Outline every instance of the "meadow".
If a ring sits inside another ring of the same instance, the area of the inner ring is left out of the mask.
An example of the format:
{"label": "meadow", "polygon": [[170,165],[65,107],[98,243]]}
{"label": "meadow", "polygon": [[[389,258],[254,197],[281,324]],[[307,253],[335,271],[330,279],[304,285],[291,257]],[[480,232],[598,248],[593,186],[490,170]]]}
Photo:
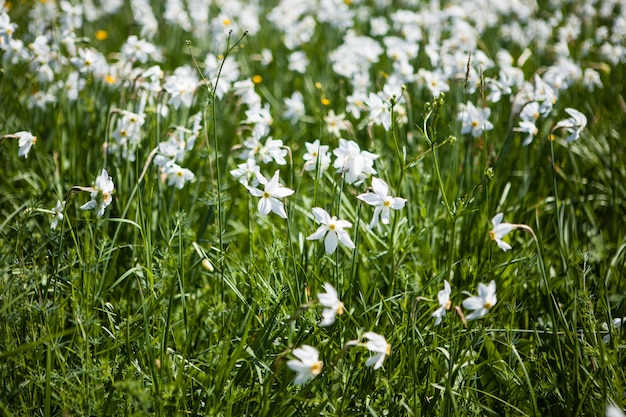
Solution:
{"label": "meadow", "polygon": [[626,3],[622,0],[271,0],[35,0],[0,1],[0,412],[7,416],[624,416],[626,397],[626,165],[625,145]]}

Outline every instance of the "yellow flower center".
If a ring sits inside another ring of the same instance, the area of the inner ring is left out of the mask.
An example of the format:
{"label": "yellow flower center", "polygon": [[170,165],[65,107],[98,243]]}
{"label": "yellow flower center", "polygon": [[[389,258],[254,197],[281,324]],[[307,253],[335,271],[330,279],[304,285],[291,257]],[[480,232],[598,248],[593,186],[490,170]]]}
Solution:
{"label": "yellow flower center", "polygon": [[483,306],[485,309],[489,309],[494,306],[489,302],[485,302]]}
{"label": "yellow flower center", "polygon": [[335,231],[336,227],[337,226],[333,223],[330,223],[329,226],[329,230],[331,231]]}
{"label": "yellow flower center", "polygon": [[311,367],[311,371],[310,369],[311,374],[315,376],[319,375],[322,371],[323,366],[323,362],[321,361],[316,361]]}
{"label": "yellow flower center", "polygon": [[263,194],[263,198],[270,198],[270,194],[266,191],[264,191]]}
{"label": "yellow flower center", "polygon": [[495,240],[495,233],[493,231],[489,231],[489,235],[491,240]]}
{"label": "yellow flower center", "polygon": [[391,352],[391,344],[387,343],[386,349],[385,352],[386,355],[389,356]]}
{"label": "yellow flower center", "polygon": [[344,312],[344,303],[342,302],[340,302],[337,307],[336,312],[338,315],[342,315]]}

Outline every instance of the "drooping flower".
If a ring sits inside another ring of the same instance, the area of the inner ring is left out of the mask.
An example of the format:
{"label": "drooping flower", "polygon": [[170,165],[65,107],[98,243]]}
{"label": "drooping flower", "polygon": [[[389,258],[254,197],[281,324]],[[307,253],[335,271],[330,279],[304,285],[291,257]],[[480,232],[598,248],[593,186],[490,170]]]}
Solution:
{"label": "drooping flower", "polygon": [[390,209],[399,210],[404,207],[407,200],[399,197],[392,197],[388,195],[388,186],[382,179],[374,177],[372,180],[372,186],[373,192],[370,192],[359,195],[357,198],[375,207],[375,210],[369,228],[372,229],[378,224],[379,217],[383,224],[389,224],[390,214]]}
{"label": "drooping flower", "polygon": [[323,362],[319,360],[319,352],[313,347],[308,345],[304,345],[293,350],[293,354],[297,359],[292,359],[287,362],[288,367],[297,373],[293,381],[294,385],[302,385],[322,372]]}
{"label": "drooping flower", "polygon": [[321,326],[328,326],[334,323],[337,315],[343,314],[344,308],[344,304],[339,300],[336,289],[330,283],[325,283],[323,286],[327,293],[318,293],[318,299],[321,305],[326,308],[322,311],[323,320],[318,324]]}
{"label": "drooping flower", "polygon": [[254,197],[260,197],[258,205],[258,210],[261,215],[267,215],[271,211],[285,219],[288,217],[282,202],[278,198],[284,198],[294,193],[294,190],[288,188],[279,183],[279,173],[278,169],[269,181],[262,175],[258,173],[257,178],[258,182],[264,186],[264,191],[248,185],[246,187]]}
{"label": "drooping flower", "polygon": [[85,210],[96,209],[96,213],[97,217],[101,217],[104,213],[105,208],[111,204],[112,200],[112,194],[114,190],[114,184],[106,169],[103,168],[100,175],[96,179],[94,187],[88,187],[91,194],[91,200],[80,207],[80,209]]}
{"label": "drooping flower", "polygon": [[352,223],[345,220],[341,220],[334,216],[331,217],[327,211],[321,208],[317,207],[312,209],[316,221],[321,224],[315,232],[306,238],[308,240],[318,240],[324,238],[325,249],[328,254],[334,253],[339,243],[340,242],[350,249],[354,249],[355,246],[347,232],[343,229],[352,227]]}
{"label": "drooping flower", "polygon": [[385,337],[374,332],[367,332],[362,336],[368,340],[365,344],[366,348],[371,352],[376,354],[367,359],[366,366],[373,366],[373,369],[379,369],[383,364],[384,360],[386,356],[390,355],[391,351],[391,345],[386,341]]}
{"label": "drooping flower", "polygon": [[447,280],[444,280],[444,289],[438,292],[438,300],[440,307],[431,315],[436,318],[435,326],[440,324],[447,311],[450,309],[451,305],[450,295],[451,293],[451,287]]}
{"label": "drooping flower", "polygon": [[496,291],[496,283],[492,279],[488,285],[479,282],[478,291],[478,296],[472,296],[465,299],[462,303],[463,307],[470,310],[474,311],[465,318],[468,320],[484,317],[497,302]]}
{"label": "drooping flower", "polygon": [[570,133],[564,142],[569,143],[579,138],[580,134],[585,128],[587,124],[587,119],[585,115],[577,110],[572,108],[566,108],[565,110],[571,117],[568,118],[557,123],[552,130],[554,131],[560,128],[564,129]]}
{"label": "drooping flower", "polygon": [[18,156],[24,156],[26,159],[31,148],[37,141],[37,137],[26,131],[21,131],[14,134],[18,139],[19,150],[18,151]]}

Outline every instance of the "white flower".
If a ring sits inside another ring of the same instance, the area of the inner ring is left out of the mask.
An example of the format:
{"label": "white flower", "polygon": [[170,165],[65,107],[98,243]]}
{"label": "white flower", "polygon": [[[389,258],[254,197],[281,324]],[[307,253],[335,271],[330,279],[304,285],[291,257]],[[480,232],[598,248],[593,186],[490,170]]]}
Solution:
{"label": "white flower", "polygon": [[378,155],[365,151],[361,151],[357,143],[341,138],[339,140],[339,147],[333,151],[336,158],[334,165],[338,172],[345,172],[345,179],[348,184],[354,184],[358,185],[362,183],[367,176],[377,174],[373,167],[374,160],[378,158]]}
{"label": "white flower", "polygon": [[467,104],[463,106],[457,117],[458,120],[462,121],[462,128],[461,133],[464,134],[470,133],[476,138],[482,135],[483,131],[485,131],[493,129],[493,124],[488,121],[491,109],[485,108],[478,109],[470,101]]}
{"label": "white flower", "polygon": [[50,226],[51,230],[55,230],[58,225],[58,222],[63,220],[64,218],[63,209],[64,211],[65,202],[60,202],[62,201],[58,200],[57,201],[56,207],[51,210],[51,214],[53,215],[53,219]]}
{"label": "white flower", "polygon": [[332,325],[335,321],[336,315],[343,315],[344,305],[339,299],[335,289],[330,283],[325,283],[323,286],[327,293],[318,293],[318,299],[321,305],[326,308],[322,311],[323,320],[318,324],[321,326],[327,326]]}
{"label": "white flower", "polygon": [[324,242],[326,252],[330,254],[334,253],[338,245],[338,242],[340,242],[350,249],[354,249],[355,246],[350,237],[344,228],[352,227],[352,223],[345,220],[337,219],[335,216],[331,217],[326,210],[318,207],[312,209],[316,221],[322,225],[311,235],[306,238],[308,240],[317,240],[321,239],[325,236]]}
{"label": "white flower", "polygon": [[367,349],[376,354],[367,359],[366,366],[373,366],[373,369],[377,369],[381,367],[386,356],[390,355],[391,351],[391,345],[386,341],[385,337],[376,333],[372,332],[366,332],[363,336],[364,338],[369,339],[365,344]]}
{"label": "white flower", "polygon": [[[622,318],[614,318],[612,321],[612,327],[618,331],[626,321],[626,317]],[[611,334],[608,327],[606,323],[602,323],[602,328],[606,330],[607,334],[603,337],[603,342],[605,343],[609,343],[611,339]]]}
{"label": "white flower", "polygon": [[502,240],[505,236],[517,227],[517,225],[508,223],[502,223],[503,213],[497,213],[492,219],[493,229],[489,233],[491,239],[496,241],[499,248],[506,252],[512,248],[509,244]]}
{"label": "white flower", "polygon": [[577,110],[572,108],[566,108],[565,110],[571,117],[567,119],[563,120],[559,122],[554,126],[553,131],[560,128],[562,128],[571,133],[565,141],[567,143],[571,142],[579,138],[580,134],[585,128],[587,124],[587,119],[585,115]]}
{"label": "white flower", "polygon": [[236,169],[230,171],[230,174],[238,180],[243,186],[251,185],[255,187],[259,184],[257,178],[260,173],[260,167],[256,163],[254,159],[248,159],[243,163],[238,165]]}
{"label": "white flower", "polygon": [[101,174],[96,179],[95,186],[90,188],[91,194],[91,200],[80,207],[80,209],[85,210],[96,209],[96,213],[97,217],[101,217],[104,213],[105,208],[111,204],[112,200],[112,194],[114,190],[114,184],[106,169],[102,169]]}
{"label": "white flower", "polygon": [[447,280],[444,280],[444,289],[438,292],[438,300],[440,307],[431,315],[436,318],[435,325],[439,325],[446,314],[447,310],[449,310],[451,305],[450,295],[451,293],[451,287]]}
{"label": "white flower", "polygon": [[20,131],[13,134],[19,139],[18,144],[19,145],[18,156],[23,156],[26,158],[31,148],[37,141],[37,137],[33,135],[29,132],[24,131]]}
{"label": "white flower", "polygon": [[167,176],[169,186],[174,185],[178,189],[182,189],[187,181],[191,181],[195,179],[195,176],[193,172],[186,168],[181,168],[177,163],[172,163],[165,168],[164,171]]}
{"label": "white flower", "polygon": [[390,107],[388,103],[384,101],[381,96],[371,92],[365,102],[366,105],[369,110],[369,118],[373,123],[378,125],[382,124],[385,130],[388,131],[390,128],[392,123],[391,116]]}
{"label": "white flower", "polygon": [[299,348],[294,349],[293,354],[299,359],[292,359],[287,362],[288,367],[297,373],[297,374],[293,381],[294,385],[302,385],[322,372],[323,362],[319,360],[319,352],[315,348],[308,345],[304,345]]}
{"label": "white flower", "polygon": [[293,194],[295,190],[292,190],[279,184],[279,171],[277,170],[269,182],[263,175],[259,174],[257,175],[257,179],[260,184],[264,185],[264,190],[262,191],[254,186],[245,186],[254,197],[260,197],[258,205],[258,210],[261,215],[266,215],[271,211],[285,219],[287,218],[283,203],[277,199],[286,197]]}
{"label": "white flower", "polygon": [[497,303],[496,290],[496,284],[493,279],[487,286],[483,283],[479,283],[478,290],[478,296],[473,296],[469,297],[462,302],[463,307],[470,310],[474,311],[467,316],[467,320],[470,320],[482,317],[488,313],[491,308]]}
{"label": "white flower", "polygon": [[328,145],[320,145],[320,140],[316,139],[313,143],[306,142],[305,145],[308,152],[304,154],[303,159],[305,160],[304,169],[307,171],[315,171],[319,163],[320,173],[326,170],[330,164],[331,161],[330,156],[328,153],[329,147]]}
{"label": "white flower", "polygon": [[370,192],[359,195],[357,198],[375,207],[373,218],[370,224],[369,228],[372,229],[376,226],[380,218],[383,224],[389,224],[390,214],[390,209],[399,210],[404,207],[407,200],[399,197],[392,197],[388,195],[388,186],[382,179],[373,177],[372,180],[372,185],[373,193]]}
{"label": "white flower", "polygon": [[606,411],[606,417],[625,417],[626,415],[621,409],[616,406],[611,404],[607,406]]}

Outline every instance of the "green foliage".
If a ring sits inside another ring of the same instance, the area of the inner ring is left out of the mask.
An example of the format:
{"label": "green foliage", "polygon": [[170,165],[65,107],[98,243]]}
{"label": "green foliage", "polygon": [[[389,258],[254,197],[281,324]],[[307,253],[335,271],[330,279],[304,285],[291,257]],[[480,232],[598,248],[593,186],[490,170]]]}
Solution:
{"label": "green foliage", "polygon": [[[256,199],[228,173],[239,165],[240,144],[251,135],[240,99],[229,93],[219,98],[210,79],[197,90],[191,107],[167,108],[167,93],[146,105],[143,135],[134,159],[106,152],[118,120],[141,102],[140,88],[87,75],[78,101],[71,101],[62,88],[48,108],[28,107],[28,100],[41,85],[28,62],[4,67],[0,74],[1,136],[25,129],[36,133],[38,140],[26,159],[17,156],[17,141],[10,137],[0,143],[0,410],[6,415],[389,416],[603,416],[608,402],[623,406],[626,380],[625,329],[612,327],[613,318],[625,317],[626,271],[626,165],[623,155],[623,63],[598,63],[604,87],[591,94],[579,82],[564,90],[531,145],[522,146],[523,135],[515,130],[519,118],[507,98],[490,104],[492,129],[475,138],[462,133],[457,117],[460,103],[486,103],[488,68],[474,93],[466,90],[467,79],[451,79],[449,92],[434,98],[418,83],[406,85],[393,110],[403,112],[390,129],[356,120],[343,133],[363,149],[377,154],[376,173],[389,184],[390,194],[408,199],[404,209],[392,212],[390,223],[368,230],[373,208],[357,199],[371,182],[353,186],[333,170],[308,172],[303,169],[304,144],[317,138],[335,150],[339,140],[326,130],[325,115],[344,112],[352,89],[350,82],[334,73],[325,56],[342,42],[344,30],[321,22],[303,49],[312,59],[304,75],[286,70],[291,52],[274,26],[215,45],[183,29],[157,31],[152,42],[163,49],[162,70],[168,73],[210,53],[237,60],[244,78],[263,76],[255,88],[274,116],[271,133],[290,149],[285,167],[272,162],[261,170],[267,177],[280,168],[282,184],[296,192],[284,200],[288,218],[259,215]],[[196,178],[180,189],[168,185],[162,170],[153,164],[156,148],[182,127],[190,131],[199,111],[203,127],[185,162]],[[129,3],[120,12],[83,26],[80,41],[111,57],[134,32]],[[326,254],[323,242],[307,240],[319,225],[310,210],[318,206],[353,225],[346,229],[357,248]],[[287,365],[297,346],[316,346],[324,371],[302,386],[293,386],[294,373]],[[90,200],[86,191],[104,166],[115,182],[113,201],[102,218],[79,208]],[[493,279],[497,284],[498,303],[482,319],[465,321],[462,301]],[[567,145],[552,128],[570,106],[588,115],[589,123],[581,138]],[[322,309],[317,299],[327,281],[337,289],[346,311],[329,327],[319,327]],[[385,336],[392,349],[380,370],[364,366],[370,355],[361,336],[368,330]],[[489,238],[491,217],[500,212],[520,227],[508,235],[513,250],[503,253]],[[279,117],[293,91],[302,92],[307,113],[296,125]],[[29,41],[30,4],[16,2],[9,14],[19,25],[15,36]],[[550,47],[538,51],[521,67],[527,80],[551,63]],[[451,308],[437,327],[433,315],[444,279],[452,285]],[[373,91],[381,91],[394,61],[385,55],[372,71]],[[486,31],[480,48],[491,57],[508,44],[494,30]],[[55,201],[65,201],[64,218],[51,230]],[[428,68],[424,40],[413,67]],[[55,77],[64,81],[76,68],[60,64]],[[264,48],[273,51],[273,61],[263,65],[258,57]],[[363,10],[384,15],[373,2],[361,1]],[[354,24],[359,34],[368,30],[369,23],[360,20]],[[98,28],[111,36],[102,44],[95,39]],[[524,51],[511,43],[510,52],[518,57]],[[272,6],[257,4],[264,17]],[[560,15],[545,4],[542,13]],[[174,28],[160,16],[159,25]],[[571,53],[582,57],[582,46]],[[58,27],[45,29],[58,35]]]}

